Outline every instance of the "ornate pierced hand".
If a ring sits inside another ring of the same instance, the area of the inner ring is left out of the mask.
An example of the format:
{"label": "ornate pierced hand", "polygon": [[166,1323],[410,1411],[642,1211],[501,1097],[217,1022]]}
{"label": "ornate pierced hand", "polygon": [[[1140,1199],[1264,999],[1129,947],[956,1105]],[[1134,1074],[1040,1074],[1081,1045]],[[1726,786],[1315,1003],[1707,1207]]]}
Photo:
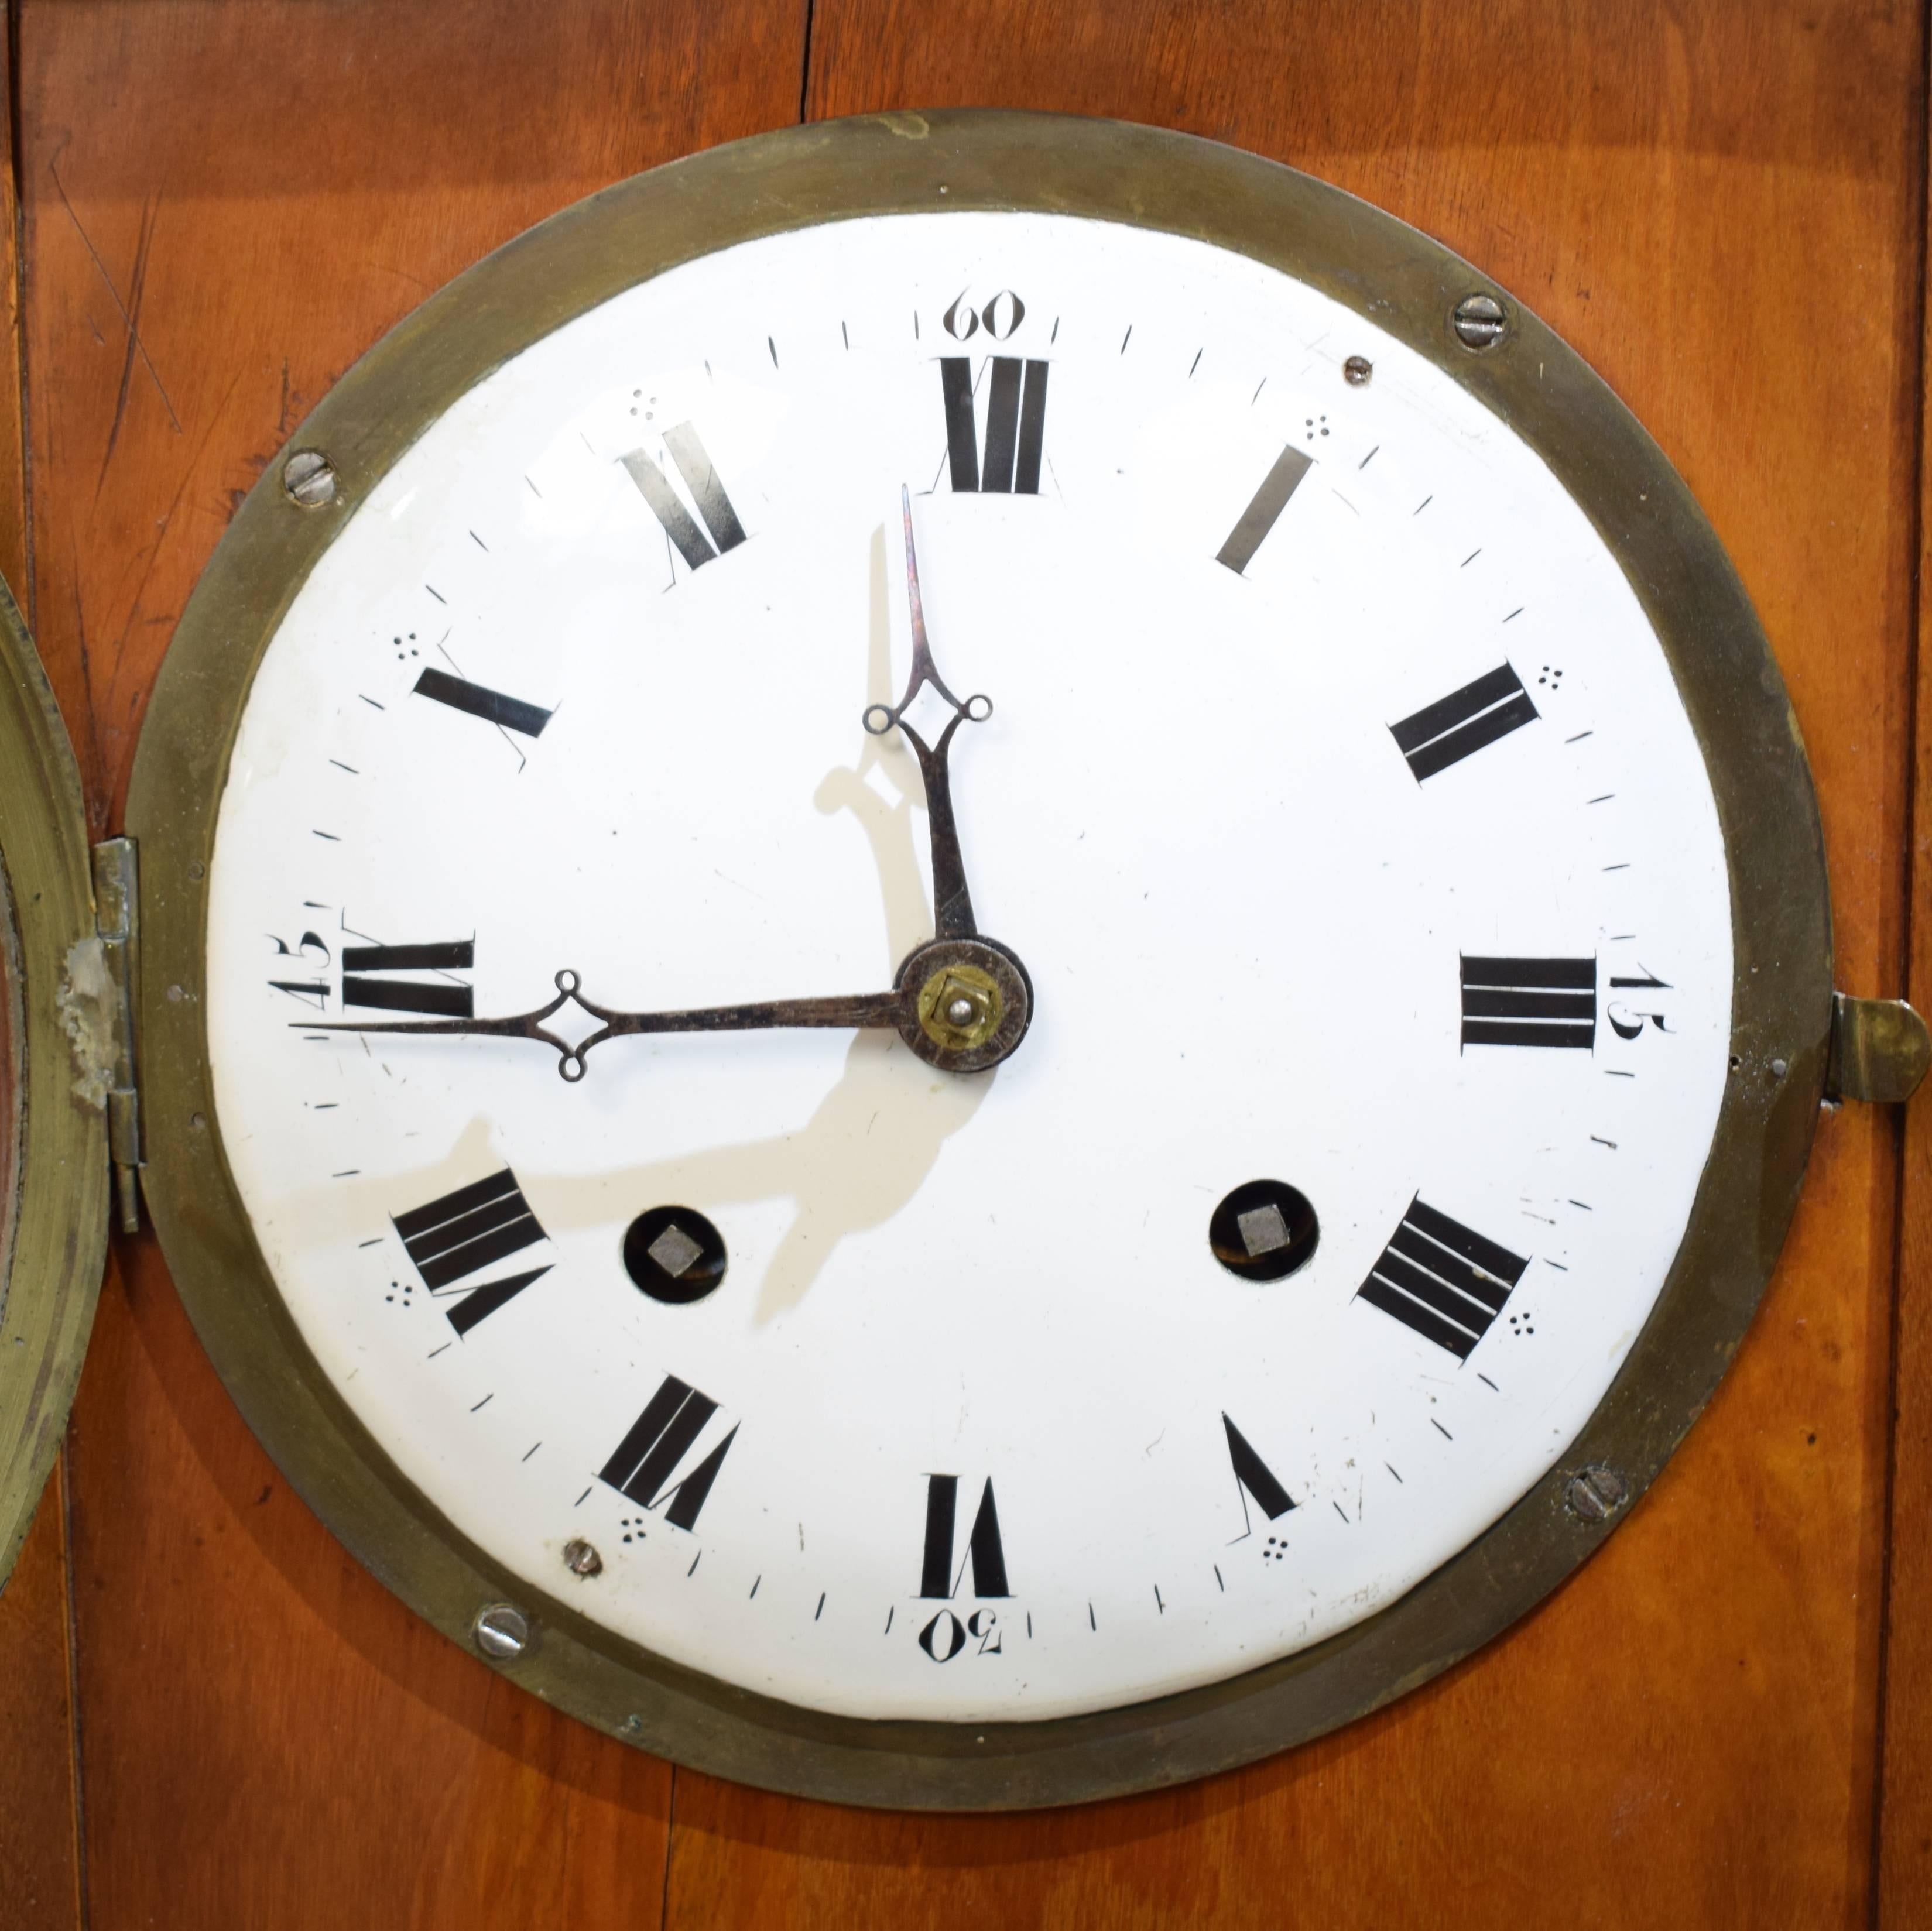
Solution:
{"label": "ornate pierced hand", "polygon": [[[991,700],[978,694],[962,701],[955,696],[937,671],[926,630],[908,490],[902,485],[902,495],[914,649],[909,681],[898,706],[874,704],[865,711],[861,721],[868,733],[880,736],[896,725],[916,750],[926,796],[930,834],[936,935],[940,939],[970,939],[977,934],[950,796],[948,758],[951,742],[962,721],[983,721],[992,714]],[[929,746],[904,717],[923,687],[929,685],[954,712],[934,745]]]}

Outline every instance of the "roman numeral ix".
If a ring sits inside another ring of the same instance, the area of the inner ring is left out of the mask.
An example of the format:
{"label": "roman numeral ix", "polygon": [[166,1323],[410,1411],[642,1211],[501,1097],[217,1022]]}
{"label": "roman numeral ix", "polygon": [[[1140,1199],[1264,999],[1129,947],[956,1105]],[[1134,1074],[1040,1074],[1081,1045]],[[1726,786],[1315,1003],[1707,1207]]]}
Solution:
{"label": "roman numeral ix", "polygon": [[1513,667],[1507,663],[1388,727],[1419,784],[1536,719],[1539,715]]}
{"label": "roman numeral ix", "polygon": [[970,1532],[966,1557],[957,1569],[953,1567],[959,1477],[952,1474],[928,1476],[928,1493],[920,1597],[930,1599],[951,1600],[970,1567],[973,1584],[971,1595],[978,1598],[1004,1598],[1010,1595],[992,1480],[986,1480]]}
{"label": "roman numeral ix", "polygon": [[[548,1238],[523,1195],[511,1170],[508,1169],[393,1218],[393,1225],[428,1289],[439,1296],[471,1276]],[[503,1306],[550,1270],[548,1265],[471,1288],[448,1312],[448,1318],[460,1337]]]}
{"label": "roman numeral ix", "polygon": [[694,571],[747,540],[746,532],[718,473],[692,423],[686,422],[664,431],[664,443],[705,526],[702,531],[657,463],[642,449],[633,451],[620,459],[652,513],[688,568]]}
{"label": "roman numeral ix", "polygon": [[473,1018],[473,989],[467,985],[371,976],[416,971],[446,972],[474,967],[474,940],[409,945],[370,945],[345,948],[342,954],[344,1006],[406,1011],[446,1017]]}
{"label": "roman numeral ix", "polygon": [[1043,429],[1049,364],[1003,355],[988,358],[989,385],[986,451],[982,464],[978,451],[970,358],[962,356],[939,358],[951,482],[953,491],[1038,494],[1043,451]]}
{"label": "roman numeral ix", "polygon": [[1465,1360],[1496,1319],[1528,1261],[1421,1202],[1418,1195],[1356,1297],[1401,1322],[1416,1333]]}
{"label": "roman numeral ix", "polygon": [[1596,1003],[1596,959],[1534,959],[1463,955],[1461,961],[1462,1045],[1594,1049]]}
{"label": "roman numeral ix", "polygon": [[671,1525],[689,1531],[694,1528],[738,1431],[736,1425],[697,1465],[676,1480],[678,1466],[718,1411],[718,1403],[674,1376],[666,1375],[641,1414],[599,1473],[599,1479],[649,1511],[669,1501],[664,1518]]}

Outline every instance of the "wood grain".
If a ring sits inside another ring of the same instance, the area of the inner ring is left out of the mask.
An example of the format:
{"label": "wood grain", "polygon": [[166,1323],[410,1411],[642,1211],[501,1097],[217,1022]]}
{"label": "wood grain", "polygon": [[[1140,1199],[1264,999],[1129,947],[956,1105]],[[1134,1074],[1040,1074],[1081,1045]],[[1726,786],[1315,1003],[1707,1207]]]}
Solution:
{"label": "wood grain", "polygon": [[[1907,1111],[1902,1138],[1902,1235],[1894,1341],[1888,1555],[1882,1674],[1882,1759],[1877,1850],[1879,1909],[1874,1917],[1882,1931],[1916,1931],[1932,1911],[1932,1112],[1924,1099]],[[1932,577],[1932,465],[1926,462],[1926,433],[1932,422],[1932,354],[1921,352],[1920,556],[1915,628],[1917,681],[1915,776],[1908,875],[1911,908],[1907,994],[1922,1012],[1932,1012],[1932,661],[1924,636]],[[1932,225],[1932,145],[1928,145],[1926,220]],[[1928,304],[1928,336],[1932,336],[1932,304]]]}
{"label": "wood grain", "polygon": [[[1921,54],[1916,10],[1848,4],[1382,5],[953,4],[940,14],[903,0],[818,0],[808,100],[815,114],[994,101],[1167,122],[1288,160],[1381,202],[1478,261],[1570,337],[1657,433],[1713,517],[1767,624],[1808,736],[1823,805],[1838,918],[1840,983],[1862,992],[1897,989],[1902,943],[1915,444]],[[1895,1230],[1892,1127],[1850,1108],[1826,1121],[1794,1237],[1741,1360],[1685,1449],[1609,1548],[1528,1623],[1451,1675],[1366,1724],[1254,1770],[1174,1795],[1025,1819],[938,1821],[859,1816],[678,1777],[669,1882],[669,1925],[1121,1926],[1826,1926],[1863,1923],[1869,1907],[1890,1287]],[[1842,335],[1796,325],[1791,298],[1829,260]]]}
{"label": "wood grain", "polygon": [[[96,1925],[1850,1925],[1869,1915],[1895,1165],[1889,1126],[1851,1109],[1826,1121],[1793,1241],[1740,1363],[1678,1459],[1600,1558],[1504,1642],[1383,1716],[1283,1759],[1180,1793],[1033,1819],[934,1821],[842,1812],[726,1788],[664,1768],[554,1717],[414,1623],[286,1492],[212,1377],[150,1242],[122,1249],[104,1295],[69,1451],[92,1916]],[[1237,141],[1366,193],[1476,259],[1570,337],[1648,422],[1712,515],[1770,629],[1811,746],[1830,845],[1843,985],[1895,990],[1903,952],[1923,92],[1919,10],[1880,0],[1620,0],[1593,7],[1238,0],[1196,9],[1107,0],[816,0],[808,100],[814,113],[973,101],[1120,114]],[[177,612],[230,508],[308,405],[386,326],[484,250],[609,179],[698,145],[791,119],[799,105],[802,3],[429,6],[419,0],[28,0],[20,31],[37,622],[103,829],[114,823],[144,700]],[[1887,1833],[1898,1925],[1923,1908],[1925,1846]],[[1912,1250],[1904,1363],[1932,1363],[1926,1258]],[[1927,1756],[1898,1712],[1912,1667],[1893,1617],[1893,1750]],[[1824,284],[1822,317],[1793,299]]]}
{"label": "wood grain", "polygon": [[[28,0],[19,33],[39,639],[79,753],[97,829],[115,823],[146,697],[182,601],[243,493],[317,395],[422,297],[503,239],[610,181],[689,150],[796,118],[802,67],[803,0],[705,7],[691,0],[427,5],[417,0],[101,0],[83,6]],[[91,1921],[95,1926],[487,1927],[655,1922],[661,1910],[669,1771],[554,1714],[418,1624],[332,1541],[267,1464],[207,1364],[149,1239],[120,1247],[105,1290],[69,1444]]]}
{"label": "wood grain", "polygon": [[[0,1588],[0,1926],[5,1931],[79,1931],[82,1916],[70,1648],[70,1581],[63,1468],[56,1465],[11,1576]],[[26,613],[29,604],[22,400],[20,382],[20,283],[11,135],[13,90],[5,7],[0,7],[0,568]],[[17,1151],[4,959],[0,959],[0,1268],[9,1264]]]}

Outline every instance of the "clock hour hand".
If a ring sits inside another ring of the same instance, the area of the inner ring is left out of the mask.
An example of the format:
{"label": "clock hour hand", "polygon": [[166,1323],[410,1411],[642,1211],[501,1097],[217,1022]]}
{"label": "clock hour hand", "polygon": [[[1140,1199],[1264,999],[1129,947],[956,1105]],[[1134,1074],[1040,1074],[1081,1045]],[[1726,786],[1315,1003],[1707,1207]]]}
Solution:
{"label": "clock hour hand", "polygon": [[[1006,1057],[1017,1047],[1030,1021],[1031,982],[1016,955],[995,941],[972,937],[962,940],[934,939],[916,948],[902,962],[891,991],[643,1012],[606,1009],[582,995],[580,975],[568,968],[556,973],[556,997],[529,1012],[496,1018],[466,1017],[398,1021],[296,1022],[296,1030],[419,1036],[518,1038],[540,1041],[559,1054],[559,1073],[568,1083],[584,1078],[589,1051],[607,1039],[628,1035],[790,1029],[877,1029],[896,1031],[927,1063],[958,1073],[986,1070]],[[575,1045],[550,1030],[547,1023],[573,1000],[599,1025]]]}
{"label": "clock hour hand", "polygon": [[[940,676],[932,655],[925,624],[908,490],[902,485],[902,495],[913,643],[912,664],[908,685],[898,705],[872,704],[861,720],[868,733],[880,736],[896,724],[914,748],[918,759],[926,797],[931,841],[936,937],[941,940],[970,939],[976,931],[950,796],[948,760],[951,742],[962,721],[983,721],[992,714],[991,700],[978,694],[962,702]],[[934,745],[929,746],[904,716],[926,685],[952,709],[953,714]]]}
{"label": "clock hour hand", "polygon": [[[901,1030],[908,1009],[906,997],[900,989],[854,996],[832,996],[646,1012],[628,1012],[604,1008],[582,996],[579,975],[567,968],[555,975],[558,994],[545,1005],[524,1014],[500,1018],[324,1022],[302,1026],[302,1031],[333,1030],[369,1034],[524,1038],[542,1042],[558,1051],[561,1076],[573,1084],[583,1078],[590,1050],[608,1039],[637,1034],[808,1028],[882,1028]],[[546,1023],[572,1000],[602,1025],[574,1045],[548,1030]]]}

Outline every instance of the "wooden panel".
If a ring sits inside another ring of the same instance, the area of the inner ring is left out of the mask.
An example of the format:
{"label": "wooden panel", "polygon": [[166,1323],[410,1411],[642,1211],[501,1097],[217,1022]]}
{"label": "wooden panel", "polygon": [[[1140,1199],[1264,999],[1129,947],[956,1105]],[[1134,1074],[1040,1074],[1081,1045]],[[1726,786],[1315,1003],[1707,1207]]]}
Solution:
{"label": "wooden panel", "polygon": [[8,1931],[78,1931],[82,1922],[70,1681],[68,1578],[61,1469],[57,1465],[0,1603],[0,1925]]}
{"label": "wooden panel", "polygon": [[[0,1925],[12,1931],[79,1931],[82,1909],[70,1645],[70,1579],[62,1468],[56,1465],[11,1576],[0,1589]],[[15,188],[11,161],[13,80],[4,7],[0,7],[0,146],[8,158],[0,169],[0,570],[31,622],[20,364],[20,324]],[[16,1171],[5,985],[0,984],[0,1266],[8,1256]]]}
{"label": "wooden panel", "polygon": [[[1795,694],[1821,789],[1838,912],[1840,982],[1862,992],[1896,990],[1902,935],[1917,319],[1918,10],[1824,0],[1803,8],[1753,0],[1591,7],[1232,4],[1185,10],[1136,0],[962,0],[938,10],[904,0],[818,0],[808,101],[815,114],[992,101],[1165,121],[1291,160],[1382,203],[1483,263],[1574,340],[1657,433],[1710,512],[1759,605]],[[1430,1925],[1822,1926],[1863,1923],[1868,1909],[1894,1180],[1892,1127],[1877,1114],[1850,1109],[1825,1122],[1804,1210],[1763,1313],[1732,1376],[1681,1456],[1606,1551],[1528,1624],[1436,1685],[1342,1735],[1206,1786],[1094,1810],[1020,1819],[934,1822],[838,1812],[679,1777],[668,1895],[671,1926]],[[1822,337],[1801,313],[1827,262],[1834,327]]]}
{"label": "wooden panel", "polygon": [[[803,0],[705,7],[691,0],[429,5],[416,0],[28,1],[19,32],[40,643],[75,739],[98,829],[115,822],[146,696],[177,613],[232,508],[315,397],[421,297],[502,240],[610,181],[692,148],[795,118],[802,67]],[[416,1623],[323,1533],[254,1445],[203,1357],[150,1240],[121,1247],[106,1288],[70,1445],[91,1919],[100,1926],[511,1926],[654,1922],[661,1909],[669,1771],[554,1714]]]}
{"label": "wooden panel", "polygon": [[[1900,1261],[1895,1320],[1888,1564],[1881,1678],[1883,1704],[1878,1874],[1880,1906],[1876,1920],[1885,1931],[1913,1931],[1924,1923],[1932,1894],[1932,1096],[1907,1112],[1903,1138]],[[1932,421],[1932,354],[1922,356],[1920,562],[1916,624],[1917,689],[1915,776],[1908,880],[1910,893],[1908,995],[1922,1012],[1932,1012],[1932,662],[1924,644],[1928,586],[1932,581],[1932,466],[1925,463],[1925,434]],[[1924,216],[1932,225],[1932,192],[1928,192]],[[1932,337],[1932,304],[1926,322]]]}

